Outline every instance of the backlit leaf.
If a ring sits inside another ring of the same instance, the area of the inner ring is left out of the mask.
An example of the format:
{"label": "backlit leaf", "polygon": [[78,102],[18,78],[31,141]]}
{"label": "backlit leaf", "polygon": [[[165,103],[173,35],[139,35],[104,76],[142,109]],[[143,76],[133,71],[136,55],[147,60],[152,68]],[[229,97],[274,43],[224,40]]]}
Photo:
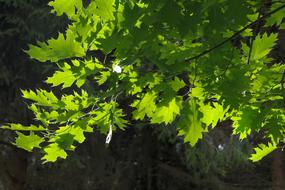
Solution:
{"label": "backlit leaf", "polygon": [[39,61],[44,62],[49,61],[56,62],[60,60],[69,58],[74,57],[80,57],[85,55],[85,51],[81,44],[75,40],[75,36],[72,31],[68,30],[65,37],[62,33],[59,34],[57,39],[51,39],[46,42],[38,42],[37,45],[29,45],[29,50],[25,51],[30,55],[30,57],[38,60]]}
{"label": "backlit leaf", "polygon": [[190,143],[193,147],[198,141],[198,140],[202,138],[203,132],[207,132],[207,128],[202,127],[201,117],[202,119],[202,114],[199,110],[199,109],[198,105],[194,99],[191,99],[185,106],[182,112],[181,118],[180,119],[177,125],[179,131],[178,135],[183,136],[184,136],[184,142]]}
{"label": "backlit leaf", "polygon": [[48,5],[53,7],[53,8],[52,12],[56,12],[57,16],[60,16],[64,13],[71,18],[75,15],[76,12],[75,11],[82,8],[82,1],[80,0],[56,0],[49,2],[49,4]]}
{"label": "backlit leaf", "polygon": [[265,157],[265,156],[269,154],[276,149],[277,149],[277,148],[276,144],[272,143],[267,144],[269,145],[263,144],[258,145],[258,147],[254,148],[255,152],[254,155],[253,153],[249,159],[253,161],[254,162],[256,162],[260,160]]}
{"label": "backlit leaf", "polygon": [[163,103],[159,106],[158,106],[156,110],[152,116],[151,123],[162,123],[169,124],[173,122],[176,117],[176,116],[180,114],[181,104],[181,100],[178,98],[173,98]]}
{"label": "backlit leaf", "polygon": [[67,156],[67,153],[62,148],[61,149],[57,143],[53,143],[44,148],[45,155],[44,155],[42,159],[45,162],[43,163],[50,162],[54,162],[59,158],[63,158],[64,160]]}
{"label": "backlit leaf", "polygon": [[24,134],[20,132],[16,132],[17,135],[15,143],[14,143],[17,147],[22,148],[28,151],[32,151],[35,148],[40,148],[40,144],[45,140],[32,132],[31,131],[30,135],[24,135]]}

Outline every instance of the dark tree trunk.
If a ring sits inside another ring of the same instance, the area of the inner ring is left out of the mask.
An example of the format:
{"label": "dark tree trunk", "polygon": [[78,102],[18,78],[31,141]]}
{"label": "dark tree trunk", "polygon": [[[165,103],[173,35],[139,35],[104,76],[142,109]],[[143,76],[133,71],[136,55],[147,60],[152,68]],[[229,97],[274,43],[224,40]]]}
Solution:
{"label": "dark tree trunk", "polygon": [[284,153],[280,150],[278,150],[273,153],[272,174],[273,188],[273,190],[284,190],[285,188],[284,179],[284,173],[283,162],[282,164],[283,158],[282,153]]}
{"label": "dark tree trunk", "polygon": [[6,147],[6,145],[4,149],[2,144],[1,148],[3,148],[1,152],[0,161],[0,189],[3,190],[23,190],[25,186],[27,171],[27,153],[23,150],[18,149],[13,147]]}

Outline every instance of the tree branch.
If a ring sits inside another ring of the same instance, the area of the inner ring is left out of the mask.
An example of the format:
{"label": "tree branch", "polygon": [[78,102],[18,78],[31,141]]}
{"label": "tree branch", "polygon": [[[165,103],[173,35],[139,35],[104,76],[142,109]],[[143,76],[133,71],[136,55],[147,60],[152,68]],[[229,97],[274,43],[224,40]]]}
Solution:
{"label": "tree branch", "polygon": [[184,61],[191,61],[199,58],[204,56],[212,51],[213,51],[218,48],[222,46],[228,42],[234,39],[235,38],[247,29],[253,26],[266,18],[279,11],[285,8],[285,4],[275,9],[268,13],[256,20],[245,26],[245,27],[238,31],[230,37],[226,39],[218,44],[202,52],[195,56],[189,58]]}

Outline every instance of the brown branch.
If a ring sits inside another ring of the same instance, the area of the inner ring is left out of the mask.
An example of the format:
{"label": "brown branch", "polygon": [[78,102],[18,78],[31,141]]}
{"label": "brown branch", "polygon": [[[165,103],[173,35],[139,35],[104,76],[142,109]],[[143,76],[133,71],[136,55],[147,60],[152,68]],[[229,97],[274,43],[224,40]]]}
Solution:
{"label": "brown branch", "polygon": [[245,27],[238,31],[230,37],[226,39],[218,44],[202,52],[195,56],[189,58],[184,61],[191,61],[199,58],[204,56],[209,53],[217,49],[238,36],[247,29],[253,26],[266,18],[279,11],[285,8],[285,4],[275,9],[268,13],[256,20],[245,26]]}

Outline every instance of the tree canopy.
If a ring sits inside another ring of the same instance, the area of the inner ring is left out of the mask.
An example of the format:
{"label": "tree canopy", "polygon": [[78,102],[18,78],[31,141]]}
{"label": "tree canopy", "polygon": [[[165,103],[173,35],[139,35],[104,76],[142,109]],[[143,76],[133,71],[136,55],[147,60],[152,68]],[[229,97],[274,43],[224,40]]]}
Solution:
{"label": "tree canopy", "polygon": [[[28,151],[40,148],[43,153],[42,162],[53,162],[60,158],[66,158],[69,151],[74,150],[78,143],[84,143],[86,133],[99,132],[107,135],[106,144],[110,143],[113,131],[144,125],[155,125],[175,126],[178,136],[184,137],[184,142],[193,146],[202,138],[203,134],[216,127],[218,123],[227,120],[232,120],[233,134],[239,135],[240,139],[248,138],[252,133],[259,133],[264,139],[251,156],[251,161],[257,161],[279,147],[284,138],[285,114],[284,115],[285,97],[284,85],[285,79],[285,67],[282,61],[277,59],[272,52],[278,41],[278,30],[284,28],[282,21],[285,16],[285,3],[277,1],[265,6],[264,2],[248,0],[214,0],[210,1],[192,0],[161,0],[157,1],[145,0],[92,0],[88,3],[81,0],[54,0],[49,3],[53,12],[58,16],[66,15],[70,21],[64,33],[59,33],[57,37],[30,46],[26,52],[30,57],[44,63],[52,62],[59,68],[45,81],[51,89],[22,90],[23,97],[29,102],[29,109],[35,114],[35,122],[28,126],[10,122],[1,128],[16,131],[15,145]],[[98,52],[104,56],[97,57]]]}

